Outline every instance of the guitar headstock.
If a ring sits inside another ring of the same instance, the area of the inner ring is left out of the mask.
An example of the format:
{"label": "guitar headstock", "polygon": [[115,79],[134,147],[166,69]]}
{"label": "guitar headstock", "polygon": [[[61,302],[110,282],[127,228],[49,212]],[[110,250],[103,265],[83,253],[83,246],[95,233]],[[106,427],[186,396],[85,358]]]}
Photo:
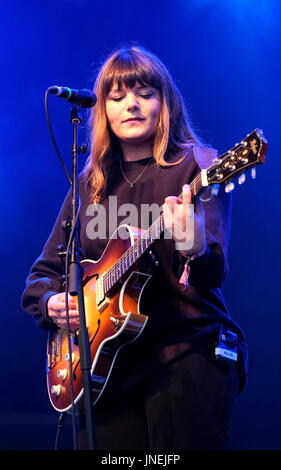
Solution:
{"label": "guitar headstock", "polygon": [[227,184],[235,178],[243,173],[248,169],[253,168],[259,164],[264,163],[267,146],[267,141],[264,136],[262,130],[258,129],[255,129],[244,139],[230,150],[220,155],[206,171],[207,180],[209,185],[216,184]]}

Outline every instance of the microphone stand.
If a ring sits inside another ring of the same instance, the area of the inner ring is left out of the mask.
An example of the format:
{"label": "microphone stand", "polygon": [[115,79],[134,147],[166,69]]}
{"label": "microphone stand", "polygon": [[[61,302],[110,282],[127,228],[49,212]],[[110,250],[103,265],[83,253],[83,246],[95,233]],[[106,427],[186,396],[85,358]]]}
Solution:
{"label": "microphone stand", "polygon": [[81,123],[81,119],[75,106],[71,110],[71,122],[73,126],[72,164],[72,229],[74,226],[74,232],[71,247],[69,267],[69,293],[73,296],[78,296],[78,304],[80,325],[78,338],[79,342],[80,363],[82,374],[84,395],[83,393],[87,440],[88,450],[95,450],[95,445],[94,419],[93,404],[91,386],[91,358],[88,331],[86,324],[84,298],[82,281],[83,277],[83,271],[80,264],[79,249],[79,219],[77,216],[79,197],[79,187],[77,167],[77,156],[80,152],[78,145],[78,127]]}

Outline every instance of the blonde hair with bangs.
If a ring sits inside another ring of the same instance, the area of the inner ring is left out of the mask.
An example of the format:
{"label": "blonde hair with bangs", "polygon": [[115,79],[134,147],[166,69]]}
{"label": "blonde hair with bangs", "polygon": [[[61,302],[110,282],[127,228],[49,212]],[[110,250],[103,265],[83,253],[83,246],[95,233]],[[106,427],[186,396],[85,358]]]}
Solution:
{"label": "blonde hair with bangs", "polygon": [[[88,158],[83,172],[91,186],[93,202],[99,203],[105,194],[111,167],[115,159],[120,157],[121,150],[117,138],[109,128],[106,115],[106,98],[112,87],[116,82],[118,87],[124,85],[129,88],[133,87],[138,80],[139,84],[152,86],[159,91],[161,98],[161,106],[159,122],[154,138],[153,147],[153,156],[157,165],[162,166],[168,166],[178,164],[185,158],[188,148],[195,144],[200,144],[200,140],[192,130],[182,98],[168,71],[158,57],[140,47],[132,47],[119,49],[111,54],[104,63],[99,72],[95,82],[94,91],[97,97],[97,102],[91,113],[90,120],[91,142],[91,152]],[[175,162],[167,162],[164,156],[173,154],[180,158]]]}

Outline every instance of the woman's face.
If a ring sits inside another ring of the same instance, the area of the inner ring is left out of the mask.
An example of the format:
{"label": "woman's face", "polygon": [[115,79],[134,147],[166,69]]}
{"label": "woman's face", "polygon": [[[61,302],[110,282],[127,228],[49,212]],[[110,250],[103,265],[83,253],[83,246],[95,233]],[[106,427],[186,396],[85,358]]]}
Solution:
{"label": "woman's face", "polygon": [[138,145],[146,142],[152,140],[159,121],[161,106],[161,100],[159,91],[151,86],[147,86],[141,85],[138,81],[133,88],[127,88],[123,85],[120,89],[114,84],[106,99],[106,113],[109,125],[114,134],[119,138],[120,142],[132,143]]}

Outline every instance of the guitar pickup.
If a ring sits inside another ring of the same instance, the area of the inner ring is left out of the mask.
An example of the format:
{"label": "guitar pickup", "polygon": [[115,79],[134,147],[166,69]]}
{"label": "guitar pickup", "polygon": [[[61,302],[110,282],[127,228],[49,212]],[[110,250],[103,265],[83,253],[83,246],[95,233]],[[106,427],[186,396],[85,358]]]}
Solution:
{"label": "guitar pickup", "polygon": [[101,312],[103,312],[105,309],[110,303],[110,299],[107,297],[106,297],[98,304],[97,302],[97,309]]}
{"label": "guitar pickup", "polygon": [[104,287],[104,277],[106,273],[104,273],[97,279],[96,284],[96,301],[97,309],[101,312],[109,305],[110,301],[110,299],[109,298],[105,296]]}

